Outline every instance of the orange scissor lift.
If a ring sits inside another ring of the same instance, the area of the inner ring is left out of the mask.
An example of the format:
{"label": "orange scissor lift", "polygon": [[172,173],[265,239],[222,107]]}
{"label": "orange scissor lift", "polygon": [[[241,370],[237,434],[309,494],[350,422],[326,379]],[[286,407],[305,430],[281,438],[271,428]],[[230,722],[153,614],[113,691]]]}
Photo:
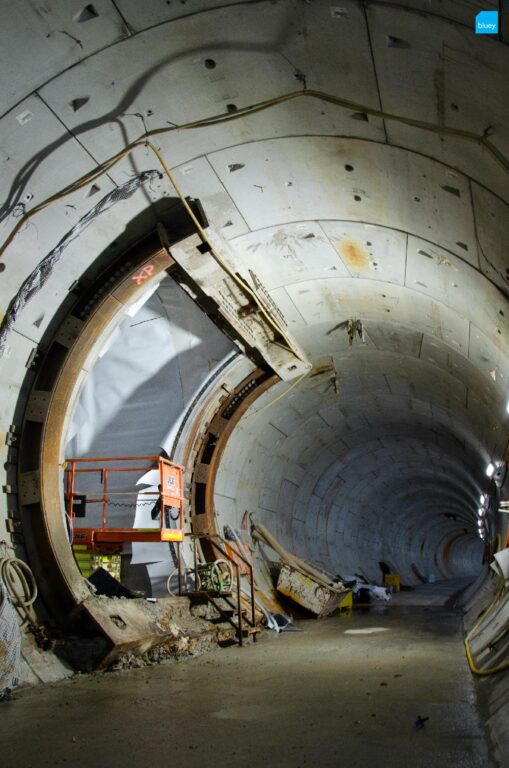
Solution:
{"label": "orange scissor lift", "polygon": [[[136,457],[102,457],[71,459],[66,459],[65,482],[65,497],[73,545],[81,545],[89,552],[108,554],[120,552],[123,544],[127,542],[175,542],[179,545],[184,539],[182,485],[182,467],[160,456],[138,456]],[[159,527],[142,528],[108,527],[108,505],[134,507],[141,501],[146,504],[153,500],[155,506],[159,499]],[[114,491],[109,488],[111,477],[117,473],[134,473],[138,478],[142,472],[158,469],[159,487],[158,491],[128,490]],[[101,526],[81,527],[76,525],[76,509],[78,502],[88,505],[101,505]],[[95,475],[99,475],[99,492],[90,494],[79,493],[79,479],[85,474],[89,477]],[[134,498],[134,502],[129,502],[129,497]]]}

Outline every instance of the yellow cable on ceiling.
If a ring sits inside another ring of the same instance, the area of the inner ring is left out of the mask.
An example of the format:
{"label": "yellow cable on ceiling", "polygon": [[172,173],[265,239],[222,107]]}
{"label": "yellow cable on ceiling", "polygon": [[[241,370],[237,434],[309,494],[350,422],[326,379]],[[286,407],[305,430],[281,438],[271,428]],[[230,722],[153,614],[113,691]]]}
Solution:
{"label": "yellow cable on ceiling", "polygon": [[23,214],[0,247],[0,258],[24,224],[36,214],[51,204],[88,185],[106,173],[121,160],[137,148],[145,146],[149,138],[181,130],[187,130],[213,126],[221,123],[239,119],[289,101],[305,97],[317,99],[354,112],[360,112],[385,120],[397,122],[419,129],[468,141],[484,147],[505,170],[509,171],[509,161],[488,139],[485,134],[480,136],[468,131],[438,125],[390,113],[332,95],[325,92],[305,89],[293,92],[241,108],[232,113],[228,112],[180,125],[168,126],[147,131],[120,151],[91,171]]}

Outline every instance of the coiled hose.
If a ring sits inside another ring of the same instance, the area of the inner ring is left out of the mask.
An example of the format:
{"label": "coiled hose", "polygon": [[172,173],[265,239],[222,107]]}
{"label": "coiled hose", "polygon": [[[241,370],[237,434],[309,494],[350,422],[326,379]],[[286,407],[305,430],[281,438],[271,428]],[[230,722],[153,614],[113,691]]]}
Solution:
{"label": "coiled hose", "polygon": [[11,601],[21,620],[20,629],[36,627],[37,621],[33,606],[38,594],[37,586],[32,571],[26,563],[19,559],[12,557],[5,557],[0,560],[0,578],[4,583]]}
{"label": "coiled hose", "polygon": [[471,639],[479,627],[491,613],[495,607],[499,605],[500,598],[504,590],[503,589],[497,593],[494,600],[479,618],[465,638],[464,642],[466,654],[470,669],[473,674],[479,676],[488,676],[502,671],[509,668],[509,661],[504,662],[494,667],[481,669],[476,667],[469,644]]}

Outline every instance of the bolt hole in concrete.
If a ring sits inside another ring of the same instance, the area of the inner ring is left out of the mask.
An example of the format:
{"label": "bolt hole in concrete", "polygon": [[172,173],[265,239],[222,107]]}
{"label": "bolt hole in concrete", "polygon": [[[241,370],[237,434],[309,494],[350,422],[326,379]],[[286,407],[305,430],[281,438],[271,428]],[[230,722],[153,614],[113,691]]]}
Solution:
{"label": "bolt hole in concrete", "polygon": [[125,629],[127,626],[126,622],[119,616],[117,615],[113,615],[109,618],[111,618],[111,620],[118,628]]}
{"label": "bolt hole in concrete", "polygon": [[80,23],[88,22],[99,17],[99,14],[93,4],[88,4],[82,9],[73,17],[73,21]]}
{"label": "bolt hole in concrete", "polygon": [[461,198],[461,194],[460,190],[456,188],[449,185],[443,185],[441,188],[445,191],[454,196]]}

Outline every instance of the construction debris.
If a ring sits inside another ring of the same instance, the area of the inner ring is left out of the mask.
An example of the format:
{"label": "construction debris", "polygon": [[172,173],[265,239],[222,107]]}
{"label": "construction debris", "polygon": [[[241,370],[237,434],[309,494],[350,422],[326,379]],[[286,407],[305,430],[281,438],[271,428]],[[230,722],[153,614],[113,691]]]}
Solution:
{"label": "construction debris", "polygon": [[313,613],[318,617],[329,615],[337,609],[340,602],[350,591],[342,582],[326,572],[301,559],[285,550],[265,527],[258,523],[252,523],[252,535],[254,539],[268,546],[278,554],[282,563],[278,578],[277,591]]}
{"label": "construction debris", "polygon": [[345,577],[344,580],[345,585],[351,589],[354,598],[358,598],[357,602],[367,602],[371,599],[387,601],[391,600],[391,592],[389,588],[376,585],[354,576],[350,577]]}
{"label": "construction debris", "polygon": [[313,613],[319,618],[332,614],[337,608],[342,598],[348,591],[328,587],[318,583],[315,579],[284,563],[281,568],[277,584],[277,589],[279,593],[291,599],[295,602]]}

